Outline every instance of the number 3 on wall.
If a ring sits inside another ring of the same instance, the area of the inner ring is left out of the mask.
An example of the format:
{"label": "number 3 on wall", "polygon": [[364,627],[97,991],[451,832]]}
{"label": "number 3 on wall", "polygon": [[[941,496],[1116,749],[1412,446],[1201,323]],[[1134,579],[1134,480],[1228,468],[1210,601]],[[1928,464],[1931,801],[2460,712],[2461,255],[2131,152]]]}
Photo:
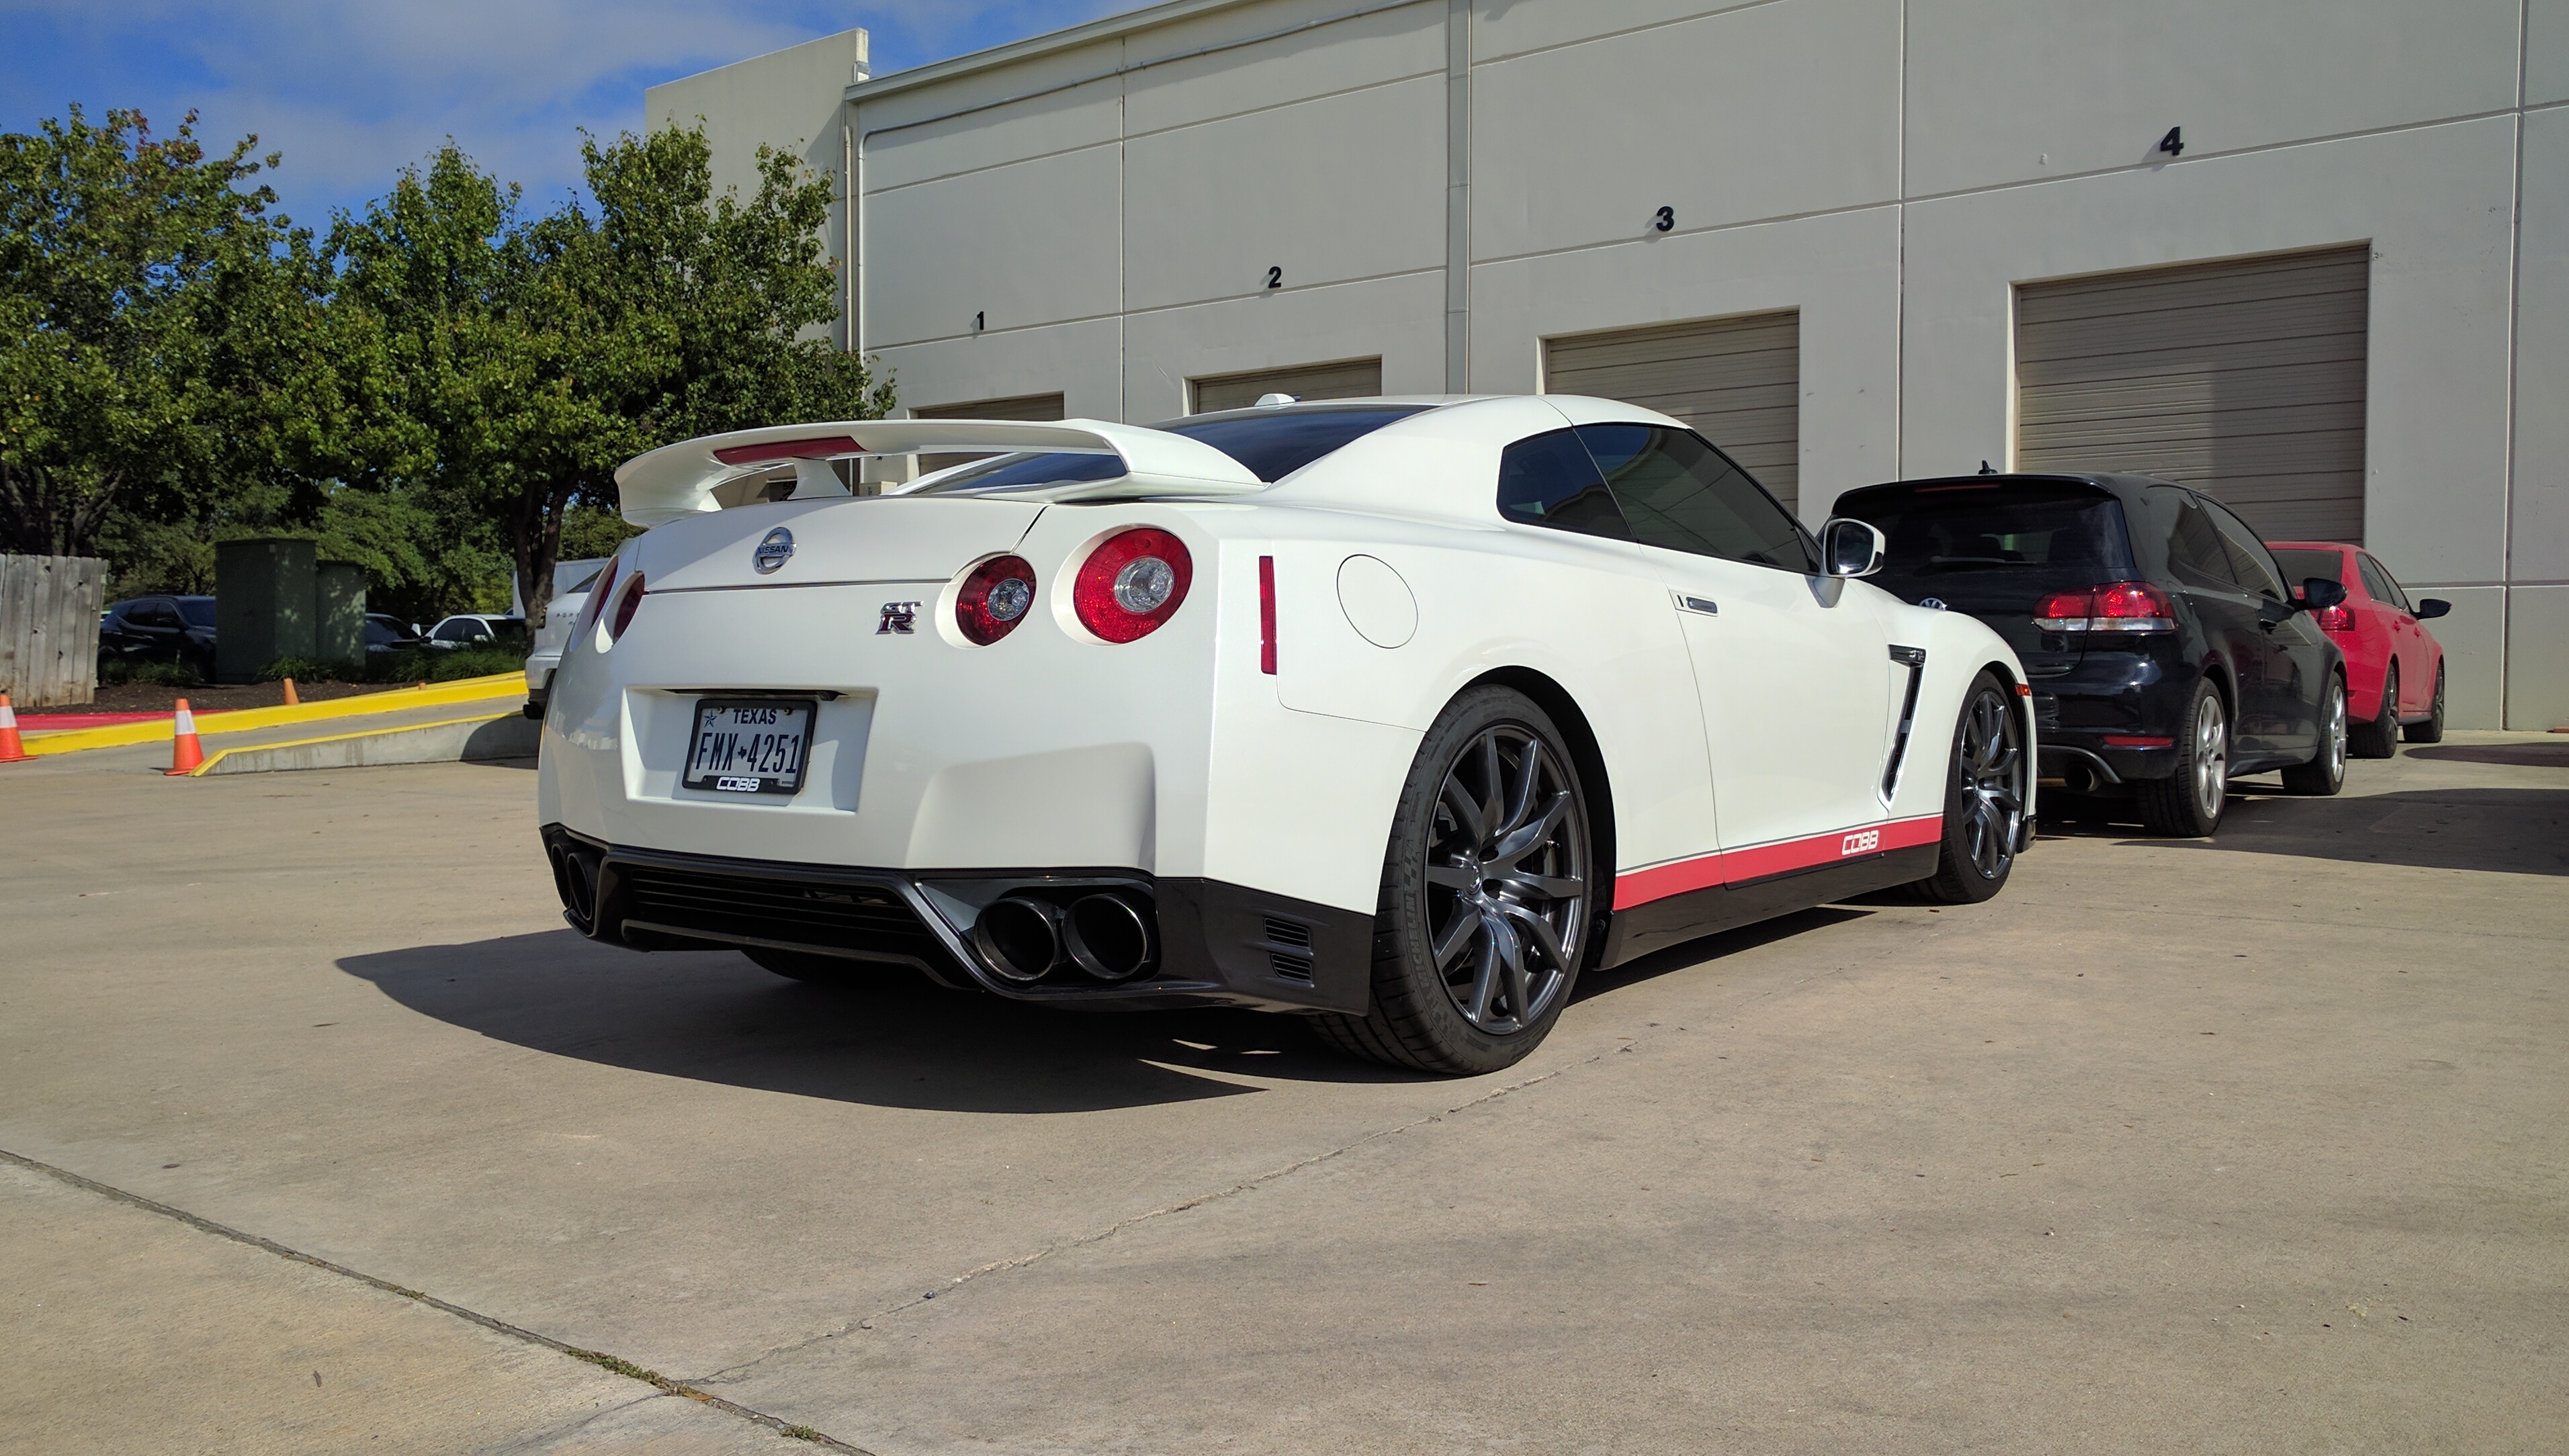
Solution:
{"label": "number 3 on wall", "polygon": [[1674,219],[1672,206],[1662,205],[1653,212],[1652,227],[1654,231],[1665,232],[1672,230]]}

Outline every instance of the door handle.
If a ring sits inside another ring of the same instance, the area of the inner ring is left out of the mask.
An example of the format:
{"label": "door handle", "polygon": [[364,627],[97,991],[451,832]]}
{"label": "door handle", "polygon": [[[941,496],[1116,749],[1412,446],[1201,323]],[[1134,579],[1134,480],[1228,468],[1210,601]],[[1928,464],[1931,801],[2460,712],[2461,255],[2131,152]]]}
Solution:
{"label": "door handle", "polygon": [[1671,595],[1674,603],[1678,609],[1708,615],[1718,615],[1717,603],[1709,599],[1672,590]]}

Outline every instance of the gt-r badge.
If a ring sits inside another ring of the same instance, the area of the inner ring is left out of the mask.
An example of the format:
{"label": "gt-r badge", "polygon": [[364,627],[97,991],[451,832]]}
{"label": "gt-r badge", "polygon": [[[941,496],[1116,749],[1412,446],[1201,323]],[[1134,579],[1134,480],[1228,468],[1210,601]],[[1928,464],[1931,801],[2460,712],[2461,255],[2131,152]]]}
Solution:
{"label": "gt-r badge", "polygon": [[793,535],[788,528],[778,527],[767,533],[754,549],[753,564],[756,571],[762,574],[770,574],[781,568],[793,554],[795,549]]}
{"label": "gt-r badge", "polygon": [[887,602],[882,605],[878,634],[914,634],[916,617],[919,602],[914,600]]}

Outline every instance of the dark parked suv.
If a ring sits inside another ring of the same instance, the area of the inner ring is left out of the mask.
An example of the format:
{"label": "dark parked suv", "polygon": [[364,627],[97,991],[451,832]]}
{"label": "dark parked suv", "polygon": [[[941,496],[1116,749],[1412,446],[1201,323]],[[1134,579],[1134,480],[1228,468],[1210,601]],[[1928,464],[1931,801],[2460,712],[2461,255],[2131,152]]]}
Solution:
{"label": "dark parked suv", "polygon": [[2128,475],[1989,475],[1879,485],[1840,497],[1835,513],[1873,524],[1888,538],[1887,563],[1873,581],[1909,601],[1971,613],[1987,622],[2013,645],[2028,672],[2036,706],[2039,772],[2060,786],[2046,797],[2073,818],[2098,814],[2105,800],[2129,798],[2150,828],[2177,836],[2209,835],[2221,816],[2227,779],[2279,769],[2290,792],[2332,796],[2343,785],[2347,737],[2346,667],[2342,653],[2308,614],[2344,599],[2341,583],[2313,578],[2294,590],[2255,532],[2218,502],[2186,488]]}
{"label": "dark parked suv", "polygon": [[214,666],[215,598],[207,595],[142,597],[113,603],[103,615],[100,631],[101,657],[132,662],[167,661],[185,663],[210,678]]}

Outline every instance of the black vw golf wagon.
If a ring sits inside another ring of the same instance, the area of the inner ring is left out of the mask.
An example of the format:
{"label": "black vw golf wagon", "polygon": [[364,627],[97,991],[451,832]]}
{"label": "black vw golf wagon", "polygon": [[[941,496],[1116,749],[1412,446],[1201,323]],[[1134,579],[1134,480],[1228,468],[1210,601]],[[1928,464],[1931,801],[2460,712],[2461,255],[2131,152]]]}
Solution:
{"label": "black vw golf wagon", "polygon": [[2344,599],[2340,582],[2314,578],[2293,586],[2256,533],[2221,503],[2190,489],[2132,475],[1985,475],[1879,485],[1840,496],[1834,513],[1873,524],[1888,538],[1886,565],[1873,581],[1907,600],[1977,615],[2011,642],[2028,673],[2036,707],[2039,770],[2069,818],[2100,815],[2109,800],[2127,799],[2152,830],[2178,836],[2208,836],[2221,818],[2228,779],[2277,770],[2292,793],[2333,796],[2343,786],[2348,728],[2345,658],[2308,614]]}

